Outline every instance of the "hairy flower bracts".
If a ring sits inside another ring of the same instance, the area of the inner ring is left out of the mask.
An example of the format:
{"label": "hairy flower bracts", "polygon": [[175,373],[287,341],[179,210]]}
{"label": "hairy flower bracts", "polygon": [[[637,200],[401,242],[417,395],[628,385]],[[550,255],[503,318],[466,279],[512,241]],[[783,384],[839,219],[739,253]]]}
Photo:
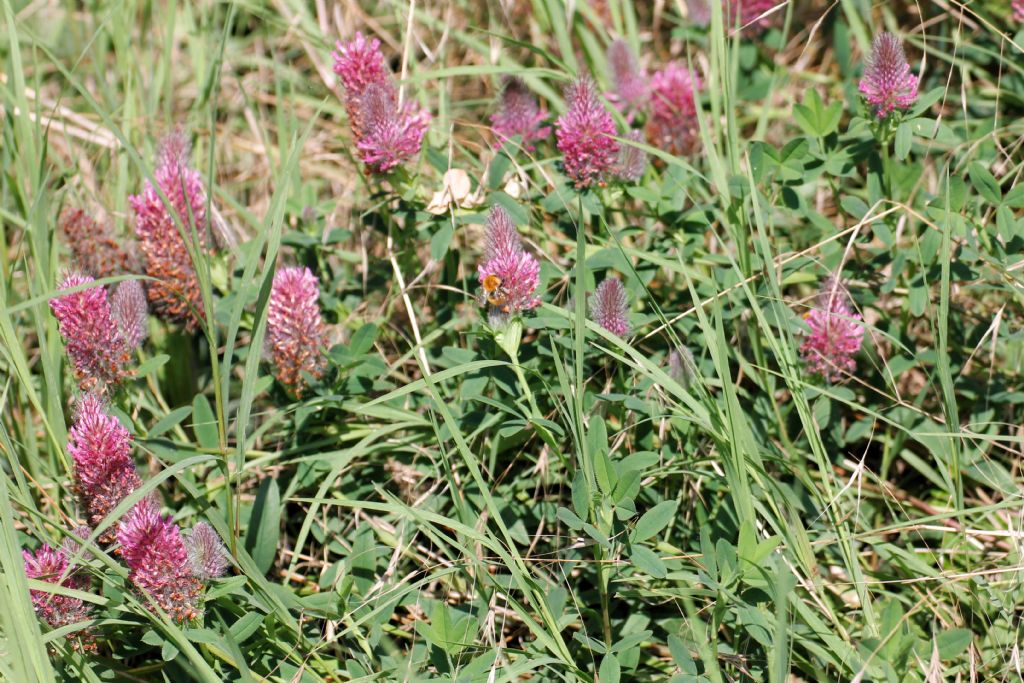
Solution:
{"label": "hairy flower bracts", "polygon": [[562,154],[565,173],[578,190],[595,185],[604,185],[612,172],[618,159],[619,143],[615,140],[616,126],[611,116],[600,101],[594,82],[588,77],[582,76],[565,89],[566,111],[556,122],[557,147]]}
{"label": "hairy flower bracts", "polygon": [[[74,464],[74,486],[81,508],[86,516],[89,527],[94,528],[127,496],[141,485],[131,454],[132,437],[116,418],[107,413],[102,399],[94,394],[86,394],[80,400],[76,408],[75,422],[69,433],[68,450]],[[111,543],[114,539],[114,532],[110,526],[99,539],[102,543]]]}
{"label": "hairy flower bracts", "polygon": [[629,300],[624,287],[619,279],[615,277],[607,277],[597,288],[590,300],[590,311],[591,319],[608,331],[620,337],[629,335],[630,327],[628,320]]}
{"label": "hairy flower bracts", "polygon": [[407,100],[402,102],[380,48],[380,41],[376,39],[368,40],[359,32],[349,43],[338,42],[333,56],[335,72],[339,77],[345,90],[345,104],[359,157],[372,173],[385,173],[418,153],[431,118],[428,111]]}
{"label": "hairy flower bracts", "polygon": [[625,41],[619,39],[612,42],[607,51],[607,61],[614,90],[606,94],[606,98],[631,121],[636,112],[645,106],[648,93],[648,81],[646,75],[640,66],[636,56]]}
{"label": "hairy flower bracts", "polygon": [[[86,590],[89,585],[88,579],[83,575],[75,571],[74,565],[70,565],[67,554],[61,549],[55,549],[47,545],[43,545],[33,553],[22,550],[25,574],[29,578],[76,590]],[[39,589],[30,589],[30,597],[37,616],[53,630],[88,619],[91,607],[81,599],[52,593]],[[78,650],[93,649],[95,645],[89,631],[81,630],[72,633],[68,636],[74,648]]]}
{"label": "hairy flower bracts", "polygon": [[837,280],[830,278],[825,284],[818,295],[816,305],[805,316],[805,321],[811,330],[800,348],[802,357],[809,371],[820,375],[828,381],[837,381],[853,371],[856,366],[855,355],[860,349],[865,331],[861,316],[853,311],[847,292]]}
{"label": "hairy flower bracts", "polygon": [[550,135],[551,127],[542,125],[547,115],[539,106],[536,98],[521,79],[513,77],[504,79],[497,111],[490,117],[492,130],[503,143],[516,136],[520,137],[522,147],[528,151],[533,151],[535,142],[546,138]]}
{"label": "hairy flower bracts", "polygon": [[147,334],[147,328],[148,306],[145,291],[138,280],[126,280],[119,283],[111,296],[111,304],[112,316],[120,333],[129,349],[135,349],[139,347]]}
{"label": "hairy flower bracts", "polygon": [[[126,367],[130,359],[128,346],[115,321],[105,288],[101,286],[90,286],[85,289],[53,298],[49,303],[51,310],[56,318],[79,386],[84,391],[106,392],[109,387],[119,384],[129,373]],[[93,283],[93,277],[72,273],[65,277],[59,287],[63,290]]]}
{"label": "hairy flower bracts", "polygon": [[202,580],[210,580],[220,577],[226,572],[228,565],[228,557],[226,548],[212,526],[205,522],[198,522],[184,538],[184,541],[193,575]]}
{"label": "hairy flower bracts", "polygon": [[491,210],[487,220],[483,259],[478,265],[478,276],[481,288],[480,302],[489,308],[491,322],[495,324],[539,305],[540,301],[535,295],[539,282],[539,264],[535,258],[524,251],[518,231],[506,211],[496,204]]}
{"label": "hairy flower bracts", "polygon": [[179,222],[191,244],[194,229],[202,245],[206,245],[206,191],[200,175],[189,163],[190,146],[182,133],[176,132],[164,137],[159,149],[154,177],[158,187],[169,200],[170,207],[165,206],[156,187],[147,180],[141,194],[128,197],[136,218],[136,233],[145,262],[145,273],[156,280],[148,284],[147,293],[155,313],[166,320],[183,324],[189,332],[198,327],[198,317],[203,315],[204,309],[198,279],[187,247],[178,226]]}
{"label": "hairy flower bracts", "polygon": [[280,382],[297,396],[301,396],[306,383],[303,373],[319,378],[322,374],[325,362],[326,333],[318,304],[320,292],[319,283],[315,275],[306,267],[291,267],[282,269],[275,273],[268,308],[267,331],[267,344],[275,369],[275,375]]}
{"label": "hairy flower bracts", "polygon": [[702,88],[702,81],[681,62],[671,62],[653,75],[651,81],[650,109],[646,129],[648,139],[651,145],[674,155],[688,155],[694,152],[699,140],[699,125],[697,120],[695,93]]}
{"label": "hairy flower bracts", "polygon": [[102,278],[139,272],[141,265],[136,245],[115,235],[109,224],[98,222],[81,208],[65,207],[58,218],[58,225],[72,254],[72,259],[75,267],[84,274],[97,278]]}
{"label": "hairy flower bracts", "polygon": [[859,89],[866,101],[873,109],[878,118],[884,118],[897,109],[907,109],[916,101],[918,93],[918,79],[911,71],[900,39],[887,31],[876,36],[872,44],[871,54],[866,62],[864,74],[859,84]]}
{"label": "hairy flower bracts", "polygon": [[134,506],[121,521],[117,533],[122,558],[130,571],[129,578],[139,591],[149,597],[174,620],[180,623],[186,623],[200,617],[199,603],[203,585],[194,574],[180,528],[168,517],[162,516],[155,501],[147,497]]}

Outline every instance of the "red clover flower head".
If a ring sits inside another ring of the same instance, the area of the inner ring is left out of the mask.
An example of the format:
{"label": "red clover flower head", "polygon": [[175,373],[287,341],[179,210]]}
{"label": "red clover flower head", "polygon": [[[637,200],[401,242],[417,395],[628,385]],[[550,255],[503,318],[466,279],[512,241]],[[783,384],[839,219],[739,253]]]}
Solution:
{"label": "red clover flower head", "polygon": [[611,43],[607,51],[607,61],[614,89],[605,96],[622,112],[627,115],[627,120],[631,120],[636,111],[644,106],[648,92],[648,84],[646,75],[639,65],[637,58],[628,44],[620,38]]}
{"label": "red clover flower head", "polygon": [[[92,286],[83,290],[59,296],[50,300],[49,305],[55,316],[81,390],[105,392],[109,386],[116,385],[129,374],[126,368],[129,358],[125,340],[116,326],[106,291],[102,286]],[[59,289],[68,289],[95,282],[92,277],[74,273],[66,276]]]}
{"label": "red clover flower head", "polygon": [[911,71],[900,39],[889,32],[883,32],[874,38],[870,57],[866,61],[864,74],[858,87],[868,104],[872,106],[878,118],[884,118],[896,109],[908,109],[918,97],[918,79]]}
{"label": "red clover flower head", "polygon": [[198,522],[184,538],[184,542],[188,553],[189,562],[194,576],[202,580],[210,580],[222,576],[228,568],[228,560],[225,546],[212,526],[205,522]]}
{"label": "red clover flower head", "polygon": [[[52,548],[48,545],[42,545],[36,552],[22,551],[25,574],[29,578],[64,587],[79,590],[88,589],[89,579],[75,572],[75,567],[69,564],[67,556],[59,549]],[[30,596],[37,616],[53,630],[88,619],[91,607],[79,598],[50,593],[39,589],[30,589]],[[80,650],[94,648],[93,638],[87,631],[81,630],[73,633],[73,648]]]}
{"label": "red clover flower head", "polygon": [[612,172],[618,158],[619,144],[614,138],[616,129],[614,121],[599,99],[595,85],[589,77],[582,76],[565,89],[566,111],[556,122],[557,148],[562,152],[565,172],[579,190],[595,185],[604,185],[608,174]]}
{"label": "red clover flower head", "polygon": [[[75,421],[69,433],[67,449],[74,463],[74,488],[90,527],[94,528],[126,497],[141,485],[131,454],[132,437],[116,418],[107,413],[102,399],[98,395],[89,393],[84,395],[77,404]],[[105,544],[114,540],[114,532],[108,529],[99,539]]]}
{"label": "red clover flower head", "polygon": [[187,550],[179,527],[168,517],[161,516],[155,501],[147,497],[134,506],[122,519],[117,532],[117,539],[121,546],[121,554],[130,571],[129,578],[140,591],[151,598],[178,623],[190,622],[201,614],[198,606],[202,585],[199,579],[193,575]]}
{"label": "red clover flower head", "polygon": [[699,127],[696,115],[697,108],[694,94],[703,87],[700,78],[679,61],[673,61],[654,74],[651,81],[650,109],[647,126],[647,134],[650,144],[673,155],[688,155],[694,151],[699,140]]}
{"label": "red clover flower head", "polygon": [[109,224],[99,222],[80,208],[68,206],[63,209],[58,219],[58,226],[71,250],[73,263],[80,271],[95,278],[100,278],[137,272],[141,267],[136,245],[116,235]]}
{"label": "red clover flower head", "polygon": [[112,316],[129,349],[137,349],[147,335],[147,328],[148,306],[145,292],[140,282],[134,279],[123,281],[117,285],[111,297]]}
{"label": "red clover flower head", "polygon": [[356,142],[359,157],[373,173],[385,173],[418,153],[430,121],[430,113],[409,101],[399,104],[397,93],[391,83],[371,83],[358,97],[358,119],[360,129]]}
{"label": "red clover flower head", "polygon": [[597,288],[590,301],[590,313],[592,320],[608,331],[620,337],[624,337],[629,334],[630,326],[628,321],[629,299],[624,287],[619,279],[615,277],[607,277]]}
{"label": "red clover flower head", "polygon": [[360,95],[368,85],[386,83],[391,76],[380,48],[381,42],[375,38],[368,40],[361,32],[357,32],[352,40],[347,43],[336,42],[337,51],[331,53],[334,60],[333,70],[340,78],[343,86],[349,95]]}
{"label": "red clover flower head", "polygon": [[495,323],[526,310],[534,309],[541,302],[535,295],[539,282],[539,264],[535,258],[523,250],[520,236],[510,216],[502,207],[494,205],[487,219],[483,259],[478,265],[478,276],[481,287],[481,304],[490,306],[491,322]]}
{"label": "red clover flower head", "polygon": [[1020,22],[1024,22],[1024,0],[1012,0],[1013,18]]}
{"label": "red clover flower head", "polygon": [[159,149],[154,177],[158,187],[169,200],[170,211],[153,185],[146,179],[142,194],[128,197],[136,218],[136,233],[145,261],[145,273],[155,279],[147,288],[148,297],[156,313],[168,321],[184,323],[188,331],[194,330],[204,309],[198,281],[188,249],[176,222],[176,216],[190,242],[193,226],[205,246],[206,240],[206,190],[200,175],[188,162],[190,147],[184,135],[179,131],[164,137]]}
{"label": "red clover flower head", "polygon": [[837,381],[853,371],[857,365],[854,356],[860,349],[865,331],[861,316],[853,311],[848,294],[837,279],[829,278],[819,293],[816,305],[804,316],[810,331],[799,350],[809,371],[820,375],[829,381]]}
{"label": "red clover flower head", "polygon": [[304,371],[317,379],[322,375],[325,362],[324,351],[327,345],[326,333],[318,304],[320,292],[318,279],[307,267],[288,267],[275,272],[268,308],[267,335],[267,346],[273,361],[277,379],[297,396],[301,396],[306,381],[303,377]]}
{"label": "red clover flower head", "polygon": [[[642,177],[647,165],[648,157],[647,152],[632,144],[621,144],[615,171],[616,176],[621,180],[628,182],[635,182]],[[642,133],[638,130],[631,130],[625,138],[631,142],[643,142]]]}
{"label": "red clover flower head", "polygon": [[494,132],[503,143],[515,136],[520,136],[522,147],[529,152],[534,150],[534,142],[547,138],[551,131],[550,126],[541,126],[547,115],[539,106],[536,98],[520,78],[511,77],[504,80],[497,111],[490,118]]}

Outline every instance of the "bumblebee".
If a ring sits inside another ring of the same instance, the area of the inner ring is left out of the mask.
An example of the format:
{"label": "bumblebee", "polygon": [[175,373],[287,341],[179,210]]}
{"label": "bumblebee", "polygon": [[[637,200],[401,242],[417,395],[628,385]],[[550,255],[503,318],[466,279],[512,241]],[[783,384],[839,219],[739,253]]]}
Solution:
{"label": "bumblebee", "polygon": [[477,296],[478,303],[482,306],[489,304],[504,311],[508,312],[508,291],[503,287],[501,278],[493,274],[486,276],[482,282],[480,290]]}

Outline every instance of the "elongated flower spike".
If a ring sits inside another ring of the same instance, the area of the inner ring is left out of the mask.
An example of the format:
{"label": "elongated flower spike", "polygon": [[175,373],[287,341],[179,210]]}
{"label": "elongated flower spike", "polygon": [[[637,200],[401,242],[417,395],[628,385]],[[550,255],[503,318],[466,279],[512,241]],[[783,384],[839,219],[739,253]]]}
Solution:
{"label": "elongated flower spike", "polygon": [[855,355],[860,349],[865,331],[861,316],[851,308],[849,296],[839,281],[834,278],[828,278],[818,295],[816,305],[804,316],[810,331],[799,350],[809,371],[833,382],[844,378],[856,368]]}
{"label": "elongated flower spike", "polygon": [[[145,261],[145,273],[156,280],[148,285],[147,294],[156,314],[166,320],[184,324],[188,332],[196,329],[204,310],[198,279],[189,252],[178,226],[179,221],[190,241],[193,228],[197,232],[202,245],[206,246],[206,190],[200,175],[189,163],[190,145],[181,131],[166,136],[160,144],[154,176],[157,186],[146,180],[141,194],[128,197],[136,218],[136,233]],[[163,203],[157,188],[170,200],[170,211]]]}
{"label": "elongated flower spike", "polygon": [[691,72],[683,63],[674,61],[669,63],[662,69],[654,74],[651,80],[650,108],[646,131],[650,144],[673,155],[688,155],[694,152],[699,142],[699,126],[696,114],[697,109],[695,93],[703,87],[699,77]]}
{"label": "elongated flower spike", "polygon": [[[85,394],[78,402],[74,424],[70,430],[67,448],[74,464],[74,488],[90,528],[94,528],[126,497],[141,485],[131,454],[132,437],[116,418],[107,413],[103,399],[95,394]],[[99,538],[101,543],[112,543],[115,533],[110,527]]]}
{"label": "elongated flower spike", "polygon": [[319,378],[322,374],[325,363],[324,353],[327,343],[326,334],[318,303],[320,292],[319,283],[315,275],[306,267],[289,267],[275,272],[268,308],[267,331],[267,346],[273,362],[278,381],[297,396],[301,396],[306,384],[303,373]]}
{"label": "elongated flower spike", "polygon": [[883,32],[874,38],[871,54],[866,62],[864,74],[859,85],[859,89],[866,101],[873,109],[878,118],[884,118],[897,109],[907,109],[916,101],[918,93],[918,80],[907,61],[901,41],[891,33]]}
{"label": "elongated flower spike", "polygon": [[382,84],[372,83],[358,96],[358,117],[360,132],[356,142],[359,157],[371,172],[385,173],[409,159],[419,152],[430,121],[430,114],[424,109],[417,108],[410,100],[400,105],[394,86],[389,83]]}
{"label": "elongated flower spike", "polygon": [[641,68],[635,54],[625,41],[618,39],[610,44],[607,53],[607,61],[614,89],[605,96],[631,121],[637,110],[645,105],[648,92],[648,83],[646,75]]}
{"label": "elongated flower spike", "polygon": [[[65,553],[48,545],[43,545],[33,553],[28,551],[22,551],[25,573],[28,578],[77,590],[87,590],[89,583],[88,579],[75,571],[75,567],[69,563]],[[40,589],[30,589],[30,596],[37,616],[53,630],[88,619],[92,607],[79,598],[51,593]],[[92,634],[85,630],[79,630],[67,635],[75,650],[90,650],[95,648]]]}
{"label": "elongated flower spike", "polygon": [[615,277],[607,277],[597,288],[590,300],[590,313],[592,320],[610,332],[621,337],[627,336],[630,331],[630,326],[628,321],[629,299],[624,287],[619,279]]}
{"label": "elongated flower spike", "polygon": [[618,158],[619,144],[614,138],[616,129],[613,119],[600,100],[594,83],[588,76],[582,76],[565,89],[566,112],[556,121],[557,148],[562,152],[565,172],[577,189],[584,189],[594,185],[605,185],[608,176],[613,170]]}
{"label": "elongated flower spike", "polygon": [[[92,286],[83,290],[55,297],[48,303],[55,317],[81,390],[104,392],[110,387],[119,384],[128,374],[126,367],[130,359],[126,342],[115,322],[105,288],[98,286]],[[95,282],[91,277],[73,273],[65,277],[59,289],[69,289]]]}
{"label": "elongated flower spike", "polygon": [[492,325],[497,325],[509,318],[539,305],[540,299],[535,295],[539,284],[540,265],[533,256],[524,251],[519,233],[507,212],[500,206],[494,205],[487,219],[483,259],[478,265],[478,276],[481,287],[480,304],[488,307]]}
{"label": "elongated flower spike", "polygon": [[548,115],[539,106],[536,98],[520,78],[511,77],[504,79],[497,110],[490,118],[493,131],[503,143],[516,136],[520,136],[521,146],[528,151],[533,151],[535,142],[546,138],[550,135],[551,127],[541,125]]}
{"label": "elongated flower spike", "polygon": [[111,300],[112,316],[121,335],[124,339],[129,349],[135,349],[139,347],[147,335],[148,306],[145,291],[138,280],[124,280],[115,287]]}
{"label": "elongated flower spike", "polygon": [[63,209],[58,219],[58,226],[71,250],[74,266],[84,274],[96,278],[140,272],[141,263],[136,244],[115,235],[109,224],[99,222],[82,209],[68,206]]}
{"label": "elongated flower spike", "polygon": [[210,580],[222,576],[228,568],[228,560],[227,551],[223,543],[212,526],[205,522],[198,522],[186,536],[184,540],[193,574],[201,580]]}
{"label": "elongated flower spike", "polygon": [[349,43],[338,42],[333,56],[335,73],[339,76],[345,91],[345,104],[358,155],[371,173],[386,173],[418,153],[431,118],[429,112],[408,99],[401,101],[377,39],[369,40],[358,32]]}
{"label": "elongated flower spike", "polygon": [[135,505],[122,519],[117,532],[117,539],[121,546],[121,555],[130,571],[129,578],[140,591],[150,597],[178,623],[187,623],[200,616],[199,601],[203,585],[193,572],[179,526],[168,517],[162,516],[155,501],[148,497]]}
{"label": "elongated flower spike", "polygon": [[730,22],[727,28],[731,28],[737,24],[742,28],[745,35],[754,36],[761,33],[772,24],[774,14],[768,14],[772,9],[781,4],[784,0],[722,0],[726,18]]}

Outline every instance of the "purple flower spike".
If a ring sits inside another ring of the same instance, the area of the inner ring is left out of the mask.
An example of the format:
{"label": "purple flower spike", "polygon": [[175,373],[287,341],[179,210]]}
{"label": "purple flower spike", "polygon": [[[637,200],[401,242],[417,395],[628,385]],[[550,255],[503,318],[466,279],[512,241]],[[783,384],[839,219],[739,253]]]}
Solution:
{"label": "purple flower spike", "polygon": [[[86,289],[54,298],[48,303],[58,322],[60,332],[65,341],[67,351],[80,387],[84,391],[106,392],[107,388],[121,382],[128,374],[126,367],[129,359],[126,343],[115,323],[105,288],[96,285]],[[68,289],[94,282],[93,278],[74,273],[68,275],[60,285],[60,289]]]}
{"label": "purple flower spike", "polygon": [[651,83],[650,111],[647,126],[647,134],[650,144],[673,155],[688,155],[694,152],[699,141],[699,125],[697,119],[695,93],[702,88],[702,82],[696,74],[692,74],[686,66],[679,62],[671,62],[652,76]]}
{"label": "purple flower spike", "polygon": [[[88,525],[94,528],[126,497],[142,484],[131,456],[132,437],[116,418],[107,414],[103,400],[95,394],[85,394],[77,405],[75,422],[70,431],[67,449],[74,463],[74,486],[80,504],[86,515]],[[109,529],[98,539],[103,543],[112,543],[115,534]]]}
{"label": "purple flower spike", "polygon": [[[61,551],[44,544],[34,553],[22,550],[25,574],[29,578],[77,590],[87,590],[89,582],[87,578],[76,573],[73,565],[69,565],[67,556]],[[30,589],[30,596],[37,616],[53,630],[88,619],[91,607],[80,599],[68,596],[54,594],[38,589]],[[92,635],[83,629],[69,635],[76,650],[85,650],[95,648]]]}
{"label": "purple flower spike", "polygon": [[111,298],[112,316],[129,349],[137,349],[147,336],[148,305],[145,292],[139,280],[125,280],[118,284]]}
{"label": "purple flower spike", "polygon": [[597,288],[590,301],[590,313],[592,320],[608,331],[620,337],[626,337],[630,331],[630,326],[628,321],[629,299],[624,287],[619,279],[615,277],[607,277]]}
{"label": "purple flower spike", "polygon": [[184,539],[190,564],[194,575],[201,580],[210,580],[222,576],[227,569],[228,565],[227,551],[222,541],[212,526],[205,522],[198,522]]}
{"label": "purple flower spike", "polygon": [[137,249],[137,245],[116,235],[109,224],[98,222],[81,208],[65,207],[59,216],[58,225],[72,253],[73,264],[85,274],[97,278],[138,272],[141,266]]}
{"label": "purple flower spike", "polygon": [[339,76],[346,91],[351,95],[360,95],[368,85],[387,83],[391,76],[380,48],[381,42],[377,39],[368,39],[358,31],[349,43],[336,42],[337,51],[331,54],[334,60],[334,72]]}
{"label": "purple flower spike", "polygon": [[801,346],[800,351],[808,370],[833,382],[843,378],[857,368],[854,356],[860,349],[865,331],[861,316],[852,310],[848,294],[836,278],[829,278],[818,295],[816,306],[805,315],[805,320],[811,331]]}
{"label": "purple flower spike", "polygon": [[510,217],[502,207],[494,205],[487,220],[483,261],[478,265],[478,276],[481,286],[481,305],[489,306],[492,323],[496,324],[509,317],[538,306],[540,302],[535,293],[539,285],[539,264],[535,258],[523,250],[520,236]]}
{"label": "purple flower spike", "polygon": [[134,506],[123,518],[118,528],[117,539],[121,546],[121,554],[130,571],[129,578],[140,591],[150,597],[178,623],[187,623],[202,615],[198,605],[202,587],[200,580],[193,575],[187,550],[179,527],[168,517],[161,516],[156,503],[147,497]]}
{"label": "purple flower spike", "polygon": [[564,166],[566,174],[574,183],[577,189],[582,189],[595,185],[604,185],[618,158],[619,144],[614,138],[616,131],[614,121],[599,99],[594,82],[584,75],[565,89],[566,111],[556,122],[557,146],[564,156]]}
{"label": "purple flower spike", "polygon": [[611,43],[607,52],[607,60],[614,89],[607,97],[630,121],[637,110],[642,108],[646,102],[648,90],[647,77],[641,68],[633,51],[625,41],[618,39]]}
{"label": "purple flower spike", "polygon": [[[647,152],[631,144],[621,144],[619,156],[615,172],[619,179],[628,182],[635,182],[641,178],[646,168],[648,160]],[[627,134],[626,139],[632,142],[643,142],[642,133],[638,130],[633,130]]]}
{"label": "purple flower spike", "polygon": [[918,97],[918,80],[907,61],[901,41],[891,33],[885,32],[874,38],[871,54],[866,62],[864,75],[859,84],[859,90],[864,96],[867,103],[873,107],[878,118],[884,118],[896,109],[908,109]]}
{"label": "purple flower spike", "polygon": [[772,24],[775,14],[767,14],[784,0],[722,0],[726,18],[730,23],[727,28],[731,28],[738,23],[745,35],[752,36],[760,34]]}
{"label": "purple flower spike", "polygon": [[204,245],[206,229],[206,190],[200,175],[189,163],[190,145],[181,131],[166,136],[160,143],[154,177],[160,190],[169,201],[172,211],[168,211],[155,187],[147,179],[141,194],[128,197],[136,218],[136,233],[145,261],[145,273],[157,280],[148,285],[147,294],[156,314],[168,321],[183,323],[188,331],[194,330],[204,309],[198,281],[188,249],[177,226],[179,221],[190,241],[193,225]]}
{"label": "purple flower spike", "polygon": [[424,109],[419,108],[409,101],[399,105],[396,91],[391,84],[374,84],[369,85],[358,98],[360,136],[356,142],[360,158],[373,173],[385,173],[418,153],[430,121],[430,114]]}
{"label": "purple flower spike", "polygon": [[499,139],[504,142],[515,136],[520,136],[522,148],[532,152],[535,148],[533,143],[547,138],[551,131],[551,127],[541,125],[548,114],[539,107],[537,100],[520,78],[511,77],[504,79],[498,109],[491,117],[492,129]]}
{"label": "purple flower spike", "polygon": [[297,396],[301,396],[306,383],[303,377],[304,372],[317,378],[321,376],[325,362],[324,353],[327,344],[326,335],[318,303],[320,292],[318,279],[307,267],[289,267],[275,273],[268,308],[267,335],[267,345],[275,367],[275,375],[280,382]]}

